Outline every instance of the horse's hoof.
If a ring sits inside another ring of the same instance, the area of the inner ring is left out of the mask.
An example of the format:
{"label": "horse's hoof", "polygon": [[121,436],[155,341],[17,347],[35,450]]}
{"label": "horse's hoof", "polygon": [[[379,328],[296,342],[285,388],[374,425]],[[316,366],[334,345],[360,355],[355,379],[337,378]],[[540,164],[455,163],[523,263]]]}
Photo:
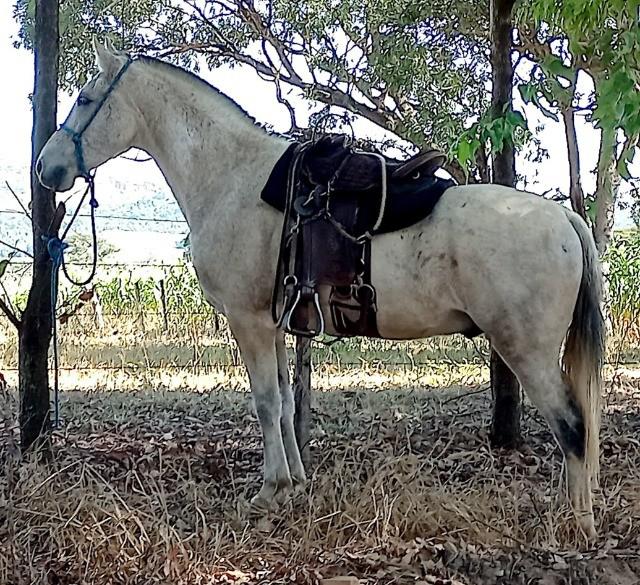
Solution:
{"label": "horse's hoof", "polygon": [[589,541],[594,541],[597,537],[597,533],[595,528],[595,524],[593,514],[587,514],[578,518],[578,523],[581,530]]}
{"label": "horse's hoof", "polygon": [[280,504],[284,501],[291,492],[294,484],[292,478],[288,477],[284,480],[280,480],[275,484],[264,484],[257,495],[251,501],[251,507],[254,513],[263,515],[276,510]]}
{"label": "horse's hoof", "polygon": [[304,471],[300,473],[296,474],[292,474],[292,483],[294,488],[304,485],[306,483],[307,479],[306,475]]}
{"label": "horse's hoof", "polygon": [[262,497],[258,494],[251,500],[249,510],[249,515],[252,517],[258,518],[266,516],[275,509],[274,501],[269,501]]}

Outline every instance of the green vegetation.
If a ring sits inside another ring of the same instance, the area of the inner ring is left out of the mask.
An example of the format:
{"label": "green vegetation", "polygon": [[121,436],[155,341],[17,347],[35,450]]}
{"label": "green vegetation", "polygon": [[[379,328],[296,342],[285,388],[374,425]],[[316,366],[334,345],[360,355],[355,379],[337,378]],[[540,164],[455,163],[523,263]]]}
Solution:
{"label": "green vegetation", "polygon": [[[141,378],[160,385],[169,384],[158,380],[172,372],[220,373],[235,385],[243,374],[237,349],[223,316],[217,314],[204,298],[193,270],[188,264],[160,267],[111,267],[107,264],[101,267],[95,285],[98,300],[70,286],[61,291],[58,311],[62,364],[68,371],[90,369],[111,371],[120,367],[127,377],[117,384],[138,384]],[[409,342],[354,338],[331,344],[329,337],[313,344],[320,388],[352,386],[368,379],[385,387],[405,380],[424,386],[483,382],[487,376],[488,347],[483,337],[471,341],[459,336]],[[640,230],[617,233],[605,259],[608,288],[607,306],[610,323],[609,361],[615,364],[640,361],[640,290],[636,284],[640,279]],[[12,344],[6,344],[0,359],[0,370],[15,368],[17,358]],[[23,291],[14,295],[14,306],[23,307],[26,297]],[[8,266],[7,283],[20,267],[12,264]],[[172,385],[191,384],[184,378],[176,379]],[[10,331],[5,323],[4,336]]]}

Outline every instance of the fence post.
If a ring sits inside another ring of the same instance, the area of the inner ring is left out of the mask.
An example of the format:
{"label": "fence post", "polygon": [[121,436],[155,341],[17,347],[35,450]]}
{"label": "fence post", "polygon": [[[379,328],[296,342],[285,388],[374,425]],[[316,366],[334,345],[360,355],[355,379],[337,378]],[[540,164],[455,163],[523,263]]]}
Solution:
{"label": "fence post", "polygon": [[296,348],[296,355],[294,377],[294,390],[295,412],[294,426],[297,441],[305,467],[308,471],[311,461],[309,444],[310,436],[311,412],[311,340],[305,337],[296,337],[295,350]]}
{"label": "fence post", "polygon": [[162,310],[164,323],[164,332],[168,331],[168,322],[167,305],[165,285],[164,278],[161,278],[159,282],[161,303]]}
{"label": "fence post", "polygon": [[141,292],[140,287],[140,281],[139,279],[135,281],[134,285],[136,292],[136,298],[139,308],[138,321],[140,325],[143,332],[146,332],[146,329],[144,317],[144,311]]}

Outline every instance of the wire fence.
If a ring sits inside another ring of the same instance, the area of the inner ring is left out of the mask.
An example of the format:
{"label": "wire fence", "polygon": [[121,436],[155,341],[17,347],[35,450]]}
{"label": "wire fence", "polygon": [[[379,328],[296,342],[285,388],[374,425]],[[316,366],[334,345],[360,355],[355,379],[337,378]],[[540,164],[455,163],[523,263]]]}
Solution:
{"label": "wire fence", "polygon": [[[61,383],[63,388],[92,387],[118,388],[147,386],[175,388],[185,386],[200,388],[226,384],[228,380],[235,380],[236,385],[246,386],[240,355],[225,318],[208,304],[198,283],[194,270],[187,261],[179,264],[102,262],[91,288],[79,288],[61,282],[57,315],[59,330]],[[424,385],[441,385],[449,383],[476,383],[487,378],[489,348],[483,336],[472,341],[459,336],[406,342],[359,338],[345,339],[331,346],[328,338],[313,342],[313,359],[320,376],[325,375],[343,386],[368,380],[371,385],[381,387],[393,380],[397,383],[415,382]],[[610,305],[623,307],[614,326],[616,337],[610,346],[609,363],[640,362],[639,308],[626,306],[614,299]],[[1,285],[4,297],[18,313],[25,307],[31,266],[30,262],[16,261],[10,264]],[[12,326],[5,319],[0,326],[0,370],[12,376],[17,372],[17,343]],[[70,269],[82,269],[91,265],[86,261],[69,262]],[[624,287],[616,280],[619,295]]]}
{"label": "wire fence", "polygon": [[[91,288],[80,288],[61,283],[57,313],[61,380],[61,388],[157,386],[174,388],[183,385],[198,387],[226,384],[245,386],[246,380],[238,349],[224,316],[216,312],[206,301],[190,264],[143,263],[134,265],[119,263],[102,263]],[[477,374],[485,366],[487,350],[483,341],[471,342],[461,337],[457,339],[442,339],[411,342],[400,342],[359,338],[345,339],[331,345],[328,337],[313,343],[313,357],[317,375],[355,376],[355,372],[368,372],[378,381],[383,371],[389,379],[422,371],[426,373],[442,369],[442,364],[457,365],[462,377]],[[7,322],[0,325],[0,370],[11,375],[17,373],[17,351],[14,332]],[[28,262],[11,264],[4,278],[16,278],[25,285],[30,279]],[[26,304],[26,289],[23,285],[8,300],[18,313]],[[69,266],[83,268],[88,263],[74,262]],[[288,338],[289,347],[293,347],[293,338]]]}
{"label": "wire fence", "polygon": [[[172,224],[187,224],[186,219],[170,218],[140,217],[128,215],[100,214],[96,214],[96,220],[121,220],[135,222],[171,223]],[[24,210],[10,209],[0,209],[0,214],[6,214],[26,217]],[[90,214],[80,213],[76,217],[83,218],[91,218]]]}

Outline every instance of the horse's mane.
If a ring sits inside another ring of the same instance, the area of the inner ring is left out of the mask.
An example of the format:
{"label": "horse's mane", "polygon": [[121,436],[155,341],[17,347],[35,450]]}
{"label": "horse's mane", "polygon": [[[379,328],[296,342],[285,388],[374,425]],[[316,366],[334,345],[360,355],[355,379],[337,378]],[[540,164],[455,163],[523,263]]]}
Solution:
{"label": "horse's mane", "polygon": [[255,126],[264,129],[264,127],[258,122],[237,103],[231,98],[205,80],[193,73],[174,64],[153,57],[141,55],[135,59],[150,66],[168,69],[185,77],[190,81],[199,85],[208,90],[213,92],[226,103],[243,115],[251,123]]}

